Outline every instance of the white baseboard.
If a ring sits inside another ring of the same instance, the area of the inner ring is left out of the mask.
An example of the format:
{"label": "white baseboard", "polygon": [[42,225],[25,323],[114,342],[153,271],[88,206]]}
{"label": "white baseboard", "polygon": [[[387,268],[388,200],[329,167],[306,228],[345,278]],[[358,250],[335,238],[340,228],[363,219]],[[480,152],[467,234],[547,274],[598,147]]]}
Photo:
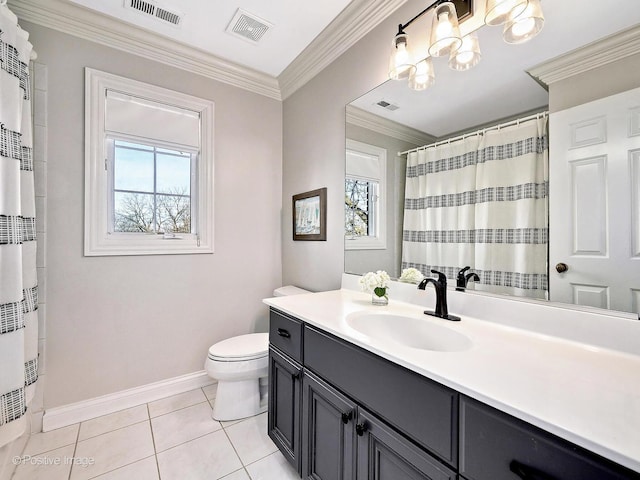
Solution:
{"label": "white baseboard", "polygon": [[203,370],[197,372],[113,393],[79,402],[45,410],[42,428],[44,432],[70,425],[139,405],[208,385],[215,382]]}

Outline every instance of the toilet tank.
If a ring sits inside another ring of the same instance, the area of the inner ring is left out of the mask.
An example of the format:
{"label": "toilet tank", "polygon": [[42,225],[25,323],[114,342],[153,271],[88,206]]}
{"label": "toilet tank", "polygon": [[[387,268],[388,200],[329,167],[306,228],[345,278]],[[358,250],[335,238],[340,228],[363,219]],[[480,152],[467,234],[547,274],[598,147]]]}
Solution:
{"label": "toilet tank", "polygon": [[274,297],[275,297],[304,294],[307,293],[312,293],[309,291],[292,285],[283,286],[275,289],[273,293]]}

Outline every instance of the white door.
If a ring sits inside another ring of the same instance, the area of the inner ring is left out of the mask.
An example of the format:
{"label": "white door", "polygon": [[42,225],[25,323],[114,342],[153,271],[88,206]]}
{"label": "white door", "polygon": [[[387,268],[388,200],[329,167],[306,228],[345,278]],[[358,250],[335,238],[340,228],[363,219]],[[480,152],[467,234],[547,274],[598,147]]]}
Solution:
{"label": "white door", "polygon": [[[550,116],[550,193],[549,232],[550,238],[549,269],[550,299],[556,301],[640,313],[640,88],[555,113]],[[556,268],[561,263],[569,268],[560,274]]]}

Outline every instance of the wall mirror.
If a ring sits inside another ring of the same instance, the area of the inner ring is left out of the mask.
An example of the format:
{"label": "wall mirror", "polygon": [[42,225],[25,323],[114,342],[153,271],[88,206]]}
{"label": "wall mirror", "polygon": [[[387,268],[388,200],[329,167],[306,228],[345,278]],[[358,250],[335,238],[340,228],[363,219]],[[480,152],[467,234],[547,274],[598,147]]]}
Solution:
{"label": "wall mirror", "polygon": [[[579,0],[567,0],[562,2],[542,2],[545,18],[544,28],[538,36],[525,44],[511,45],[502,41],[502,27],[483,26],[477,30],[482,53],[482,61],[471,70],[459,72],[449,69],[445,58],[434,58],[435,84],[423,91],[415,91],[409,88],[406,81],[390,80],[365,93],[346,106],[346,186],[351,186],[346,195],[345,222],[345,272],[358,274],[384,269],[393,277],[399,277],[402,267],[403,229],[407,156],[397,153],[528,116],[548,109],[548,91],[528,74],[527,70],[570,51],[640,23],[640,12],[622,1],[615,0],[615,5],[592,5],[588,11],[581,11]],[[367,169],[366,152],[354,146],[363,144],[386,151],[386,171],[384,177]],[[428,14],[408,28],[407,32],[414,45],[425,45],[432,18]],[[353,230],[371,228],[370,236],[385,235],[383,246],[354,240]],[[406,5],[415,7],[416,14],[425,9],[425,1],[411,0]],[[555,300],[546,290],[526,297]],[[549,196],[549,209],[553,208],[553,192]],[[455,278],[448,272],[451,286],[455,287]],[[389,30],[389,46],[396,32]],[[384,187],[379,184],[376,175],[386,181]],[[556,275],[555,264],[547,275]],[[461,24],[463,35],[465,22],[478,20],[474,17]],[[380,56],[387,57],[390,51],[380,51]],[[635,305],[626,310],[637,314]],[[484,290],[469,283],[469,289]],[[484,16],[484,5],[480,5],[480,13]],[[385,191],[385,199],[378,194]]]}

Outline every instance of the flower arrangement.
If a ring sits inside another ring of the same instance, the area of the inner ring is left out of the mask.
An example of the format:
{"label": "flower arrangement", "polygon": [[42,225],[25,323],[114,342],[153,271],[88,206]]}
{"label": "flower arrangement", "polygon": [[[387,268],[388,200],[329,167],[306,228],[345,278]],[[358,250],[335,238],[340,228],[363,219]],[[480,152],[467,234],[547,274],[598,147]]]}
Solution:
{"label": "flower arrangement", "polygon": [[418,284],[424,279],[424,275],[418,270],[414,268],[407,268],[402,270],[401,277],[400,275],[399,281],[407,283]]}
{"label": "flower arrangement", "polygon": [[379,270],[376,272],[369,272],[361,277],[359,281],[362,289],[372,293],[374,299],[376,298],[388,300],[388,296],[387,291],[389,287],[390,278],[386,271]]}

